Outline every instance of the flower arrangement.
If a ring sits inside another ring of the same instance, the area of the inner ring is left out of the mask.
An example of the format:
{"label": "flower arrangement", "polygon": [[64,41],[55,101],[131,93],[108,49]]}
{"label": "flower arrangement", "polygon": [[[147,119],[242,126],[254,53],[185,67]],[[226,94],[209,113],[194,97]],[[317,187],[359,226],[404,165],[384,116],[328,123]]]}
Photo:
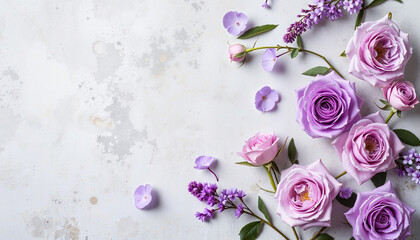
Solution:
{"label": "flower arrangement", "polygon": [[[286,44],[296,41],[297,47],[279,44],[248,48],[241,44],[230,45],[228,49],[230,60],[244,64],[248,55],[257,50],[264,50],[262,57],[262,66],[265,71],[272,71],[278,58],[288,54],[292,58],[305,53],[319,58],[327,65],[313,67],[302,74],[314,77],[305,87],[296,90],[297,104],[296,120],[305,132],[313,138],[325,138],[330,139],[341,160],[344,172],[337,176],[333,177],[320,159],[306,166],[300,164],[296,157],[297,150],[293,138],[282,140],[274,133],[259,133],[245,141],[243,148],[238,154],[244,161],[235,163],[243,166],[264,167],[273,190],[259,188],[274,195],[271,199],[258,198],[258,213],[247,205],[247,195],[242,191],[235,188],[219,190],[217,184],[192,181],[188,186],[188,191],[199,200],[207,205],[203,212],[196,212],[196,218],[204,222],[214,218],[215,214],[231,210],[238,219],[244,214],[252,216],[256,221],[246,224],[241,230],[239,234],[241,240],[252,240],[258,238],[263,226],[267,225],[286,239],[291,239],[288,234],[281,231],[273,224],[263,201],[274,201],[277,205],[277,213],[284,224],[290,225],[296,239],[301,239],[296,228],[304,230],[311,228],[318,228],[311,239],[335,239],[324,232],[331,224],[332,201],[336,200],[350,209],[344,214],[353,231],[352,239],[405,239],[412,233],[410,228],[413,214],[415,210],[400,200],[394,190],[390,181],[386,182],[386,172],[392,170],[397,171],[399,175],[411,177],[413,182],[420,184],[420,154],[414,149],[404,150],[406,146],[420,146],[420,139],[407,129],[391,129],[388,123],[396,112],[398,117],[402,117],[402,112],[412,109],[419,103],[413,84],[404,79],[405,67],[413,52],[407,33],[403,32],[393,20],[391,13],[376,21],[363,22],[363,17],[367,10],[380,5],[385,0],[374,0],[370,2],[362,0],[315,0],[298,15],[299,20],[291,24],[283,38]],[[358,78],[382,89],[385,99],[377,99],[384,105],[377,107],[383,111],[389,111],[389,116],[385,119],[377,112],[362,116],[360,112],[363,101],[356,93],[356,83],[346,80],[327,58],[315,51],[303,48],[303,39],[300,35],[324,19],[334,20],[341,17],[346,10],[349,14],[357,14],[354,34],[341,57],[347,57],[349,64],[349,73]],[[228,32],[240,39],[248,39],[275,29],[277,25],[264,25],[246,29],[248,18],[244,13],[230,11],[223,17],[223,25]],[[257,110],[266,112],[275,110],[280,98],[276,90],[266,86],[255,94],[255,106]],[[338,178],[348,173],[359,185],[371,180],[377,188],[371,191],[355,193],[352,189],[343,187]],[[196,161],[196,169],[208,169],[216,176],[210,167],[216,158],[200,156]],[[280,169],[275,161],[286,146],[291,166],[285,169]],[[268,0],[262,3],[262,8],[270,8]]]}

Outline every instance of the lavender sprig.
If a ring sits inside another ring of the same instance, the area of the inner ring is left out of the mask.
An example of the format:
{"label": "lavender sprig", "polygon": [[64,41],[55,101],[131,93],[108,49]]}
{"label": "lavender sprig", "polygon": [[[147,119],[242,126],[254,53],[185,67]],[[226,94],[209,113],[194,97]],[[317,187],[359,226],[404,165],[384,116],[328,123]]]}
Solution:
{"label": "lavender sprig", "polygon": [[410,179],[417,184],[420,185],[420,155],[414,148],[408,151],[407,151],[400,154],[400,159],[396,161],[398,167],[396,171],[400,177],[404,176],[408,176],[412,178]]}
{"label": "lavender sprig", "polygon": [[229,189],[222,189],[218,195],[217,190],[218,188],[216,184],[204,183],[200,183],[195,181],[191,181],[188,186],[188,191],[199,200],[202,202],[204,202],[211,207],[218,206],[215,208],[205,208],[203,212],[197,212],[195,215],[197,219],[203,222],[208,221],[213,218],[216,212],[222,212],[228,209],[235,209],[234,213],[237,218],[244,214],[250,215],[256,218],[262,222],[268,225],[280,234],[287,240],[290,239],[286,236],[277,228],[270,222],[265,220],[254,213],[245,203],[244,198],[246,195],[243,191],[235,188]]}
{"label": "lavender sprig", "polygon": [[315,25],[325,18],[327,18],[333,21],[343,16],[342,9],[343,8],[351,14],[357,13],[362,9],[363,0],[329,0],[331,1],[323,0],[314,0],[313,3],[315,4],[308,4],[308,9],[302,9],[300,13],[303,13],[296,16],[301,19],[291,24],[283,38],[285,43],[291,43],[296,40],[297,36],[310,29]]}

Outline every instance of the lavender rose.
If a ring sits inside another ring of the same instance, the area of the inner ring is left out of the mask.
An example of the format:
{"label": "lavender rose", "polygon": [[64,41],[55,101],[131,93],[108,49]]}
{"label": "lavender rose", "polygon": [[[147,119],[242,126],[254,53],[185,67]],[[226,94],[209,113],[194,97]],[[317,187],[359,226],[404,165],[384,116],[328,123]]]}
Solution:
{"label": "lavender rose", "polygon": [[332,143],[339,154],[344,168],[359,184],[362,184],[379,172],[383,172],[395,167],[396,165],[394,160],[398,158],[400,153],[404,148],[404,146],[394,132],[390,130],[388,126],[378,112],[367,116],[355,124],[354,124],[350,131],[344,133],[335,139]]}
{"label": "lavender rose", "polygon": [[257,133],[256,135],[247,140],[245,145],[243,147],[242,151],[237,154],[241,156],[251,164],[256,166],[263,165],[273,160],[277,153],[278,149],[278,143],[279,139],[274,133],[270,134],[265,134]]}
{"label": "lavender rose", "polygon": [[384,95],[386,99],[391,105],[393,107],[398,110],[402,111],[406,111],[412,109],[415,105],[419,103],[416,94],[414,87],[412,83],[408,81],[396,81],[391,84],[383,88],[382,88]]}
{"label": "lavender rose", "polygon": [[386,184],[372,191],[357,194],[357,199],[354,206],[345,215],[348,221],[353,226],[353,237],[357,240],[386,240],[395,239],[402,240],[407,238],[411,233],[411,224],[412,216],[415,210],[399,200],[393,189],[390,180]]}
{"label": "lavender rose", "polygon": [[291,226],[299,226],[304,230],[311,227],[322,226],[329,227],[332,207],[332,202],[340,190],[341,184],[334,177],[330,175],[328,171],[320,160],[319,160],[307,166],[295,165],[281,172],[281,179],[275,195],[278,204],[277,213],[285,223]]}
{"label": "lavender rose", "polygon": [[398,26],[386,16],[377,21],[366,22],[357,28],[352,38],[348,44],[346,50],[347,57],[350,61],[350,65],[349,72],[353,75],[370,83],[375,86],[384,86],[391,83],[394,80],[404,78],[404,70],[405,66],[412,54],[412,48],[409,42],[408,35],[400,30]]}
{"label": "lavender rose", "polygon": [[318,75],[306,86],[296,91],[298,100],[297,121],[307,134],[315,138],[320,137],[334,138],[343,132],[348,130],[352,125],[360,119],[360,110],[363,100],[356,95],[354,82],[346,81],[339,76],[334,71],[324,76]]}

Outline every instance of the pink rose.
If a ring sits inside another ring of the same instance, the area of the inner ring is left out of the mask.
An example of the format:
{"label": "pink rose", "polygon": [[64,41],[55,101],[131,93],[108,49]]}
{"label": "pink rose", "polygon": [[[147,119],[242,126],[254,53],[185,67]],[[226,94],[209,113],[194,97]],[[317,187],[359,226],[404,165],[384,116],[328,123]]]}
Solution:
{"label": "pink rose", "polygon": [[335,139],[332,143],[340,155],[344,170],[348,172],[359,184],[361,184],[367,181],[377,173],[386,171],[396,166],[395,161],[394,160],[399,158],[399,154],[404,148],[404,146],[394,132],[389,129],[389,127],[378,112],[367,116],[353,125],[349,132],[344,133]]}
{"label": "pink rose", "polygon": [[233,44],[235,45],[231,45],[228,50],[229,52],[230,59],[231,61],[240,62],[244,60],[246,55],[246,49],[243,45],[239,44]]}
{"label": "pink rose", "polygon": [[257,166],[263,165],[273,160],[277,153],[278,149],[278,143],[279,139],[274,133],[270,134],[264,134],[258,133],[249,139],[244,143],[246,143],[243,147],[242,152],[237,153],[241,156],[251,164]]}
{"label": "pink rose", "polygon": [[353,75],[370,83],[375,86],[384,86],[390,84],[393,80],[404,78],[404,70],[405,66],[412,54],[412,48],[409,42],[408,35],[400,30],[398,26],[386,16],[377,21],[364,23],[356,29],[354,35],[348,44],[346,49],[346,53],[350,63],[349,72]]}
{"label": "pink rose", "polygon": [[332,208],[332,202],[339,192],[342,184],[337,181],[334,177],[330,175],[328,171],[320,160],[319,160],[307,166],[295,165],[281,172],[281,179],[275,195],[278,204],[277,213],[285,223],[291,226],[299,226],[304,230],[311,227],[331,227],[330,221]]}
{"label": "pink rose", "polygon": [[402,111],[406,111],[415,107],[413,106],[419,103],[419,102],[416,96],[416,92],[412,83],[408,81],[396,81],[382,89],[385,97],[387,101],[391,104],[391,106],[398,110]]}

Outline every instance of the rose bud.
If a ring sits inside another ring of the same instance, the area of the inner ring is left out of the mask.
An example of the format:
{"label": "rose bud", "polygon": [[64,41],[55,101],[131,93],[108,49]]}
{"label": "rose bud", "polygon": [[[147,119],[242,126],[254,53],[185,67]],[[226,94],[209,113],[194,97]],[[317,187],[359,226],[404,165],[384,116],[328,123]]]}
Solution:
{"label": "rose bud", "polygon": [[245,46],[244,46],[240,44],[234,44],[229,47],[229,54],[231,61],[238,62],[240,62],[244,60],[246,56],[246,50]]}
{"label": "rose bud", "polygon": [[412,83],[408,81],[394,81],[392,84],[387,86],[382,89],[385,97],[388,102],[389,102],[391,106],[398,110],[402,111],[406,111],[412,109],[415,105],[419,103],[416,94],[414,87]]}
{"label": "rose bud", "polygon": [[242,152],[237,153],[251,164],[255,166],[260,166],[268,163],[273,160],[277,153],[278,149],[278,143],[279,139],[274,133],[268,134],[257,133],[256,135],[248,139],[243,147]]}

